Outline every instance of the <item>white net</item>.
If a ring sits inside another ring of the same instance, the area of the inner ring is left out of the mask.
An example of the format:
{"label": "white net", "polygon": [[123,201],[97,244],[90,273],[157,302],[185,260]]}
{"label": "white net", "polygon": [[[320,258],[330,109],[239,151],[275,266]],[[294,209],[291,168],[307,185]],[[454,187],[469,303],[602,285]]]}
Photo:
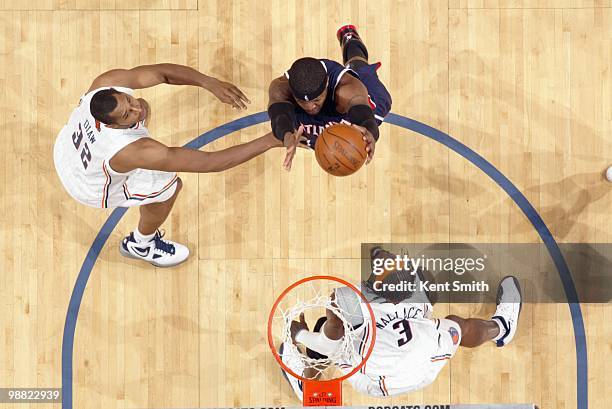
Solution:
{"label": "white net", "polygon": [[[284,345],[285,351],[302,362],[304,369],[302,376],[308,379],[319,380],[332,379],[337,369],[346,374],[362,362],[367,352],[368,343],[367,330],[368,325],[371,320],[368,313],[364,314],[358,306],[363,302],[358,294],[351,290],[357,307],[347,312],[346,304],[332,301],[331,295],[334,290],[328,283],[317,280],[304,283],[285,296],[278,305],[274,315],[273,325],[277,336]],[[306,353],[306,349],[303,345],[295,343],[291,336],[291,324],[294,320],[299,321],[300,315],[304,313],[309,323],[310,331],[314,331],[313,322],[326,315],[326,311],[330,311],[338,317],[342,323],[344,330],[344,334],[337,349],[329,355]],[[338,288],[341,283],[332,283]],[[354,322],[361,322],[357,326]],[[339,304],[345,308],[339,308]]]}

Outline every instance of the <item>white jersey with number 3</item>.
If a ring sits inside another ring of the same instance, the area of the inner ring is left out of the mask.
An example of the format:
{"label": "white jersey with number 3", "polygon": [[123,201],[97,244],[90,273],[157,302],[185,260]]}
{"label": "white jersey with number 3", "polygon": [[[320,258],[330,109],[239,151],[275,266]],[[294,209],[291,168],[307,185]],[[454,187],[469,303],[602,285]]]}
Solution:
{"label": "white jersey with number 3", "polygon": [[[119,151],[129,144],[150,135],[143,120],[126,129],[118,129],[110,128],[96,121],[90,110],[91,99],[96,92],[110,87],[102,87],[89,92],[81,97],[79,104],[73,111],[67,123],[60,132],[54,145],[54,160],[57,173],[67,192],[78,201],[89,206],[102,208],[124,206],[135,206],[168,199],[174,193],[177,177],[176,173],[139,169],[124,173],[115,172],[108,162]],[[112,87],[118,91],[133,95],[133,89],[120,87]]]}
{"label": "white jersey with number 3", "polygon": [[[349,378],[349,382],[360,392],[374,396],[390,396],[417,390],[433,382],[448,360],[455,354],[461,340],[461,330],[457,323],[447,319],[431,319],[432,307],[429,302],[421,303],[408,302],[395,304],[370,302],[375,317],[376,339],[371,355],[359,372]],[[371,341],[371,329],[369,325],[356,345],[363,360]],[[363,316],[369,316],[366,304],[360,303]],[[341,369],[346,373],[355,365],[340,365]],[[343,310],[349,303],[343,299],[339,304]],[[347,307],[354,312],[355,307]],[[338,290],[335,295],[338,299]]]}

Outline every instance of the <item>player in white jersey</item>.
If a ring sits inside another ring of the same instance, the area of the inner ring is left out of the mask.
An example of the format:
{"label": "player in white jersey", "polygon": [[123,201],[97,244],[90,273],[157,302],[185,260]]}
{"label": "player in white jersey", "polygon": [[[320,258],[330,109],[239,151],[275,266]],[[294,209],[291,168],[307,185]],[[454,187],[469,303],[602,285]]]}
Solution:
{"label": "player in white jersey", "polygon": [[163,238],[159,228],[166,219],[183,185],[176,172],[217,172],[231,168],[249,160],[273,147],[282,146],[271,133],[246,143],[215,152],[206,152],[180,147],[169,147],[151,138],[146,126],[152,110],[144,99],[134,97],[134,90],[163,84],[199,86],[211,92],[220,100],[238,109],[244,109],[250,100],[234,85],[205,75],[189,67],[175,64],[156,64],[136,67],[128,70],[120,69],[111,70],[97,77],[72,113],[67,124],[60,131],[54,146],[54,161],[58,176],[68,193],[78,201],[88,206],[104,208],[140,206],[140,220],[137,228],[122,240],[119,247],[121,254],[128,257],[144,260],[161,267],[173,266],[187,259],[189,251],[186,246]]}
{"label": "player in white jersey", "polygon": [[[377,278],[372,275],[362,288],[370,288],[363,293],[369,301],[375,316],[376,340],[372,353],[362,369],[348,379],[355,389],[364,394],[380,397],[396,395],[420,389],[432,383],[449,359],[453,357],[459,346],[476,347],[490,340],[495,342],[500,347],[508,344],[515,334],[521,307],[521,295],[518,280],[510,276],[503,278],[498,287],[496,312],[490,320],[470,318],[466,319],[452,315],[442,319],[431,318],[432,307],[428,300],[422,298],[425,294],[406,291],[376,291],[372,285],[376,280],[389,285],[407,281],[417,283],[423,278],[406,271],[388,271]],[[316,323],[314,332],[310,332],[302,316],[299,321],[292,321],[291,332],[294,341],[305,346],[310,357],[315,359],[318,354],[328,355],[334,352],[344,334],[343,322],[330,311]],[[356,340],[355,346],[362,359],[368,349],[368,340],[371,334],[370,325],[364,325],[363,317],[369,315],[365,306],[354,292],[347,288],[337,288],[331,296],[354,328],[362,326],[361,339]],[[284,363],[295,372],[304,374],[304,365],[299,355],[287,353],[296,349],[285,348],[281,345],[280,355]],[[301,382],[283,371],[297,396],[302,399]],[[392,254],[378,248],[373,250],[372,257],[395,258]],[[339,367],[345,374],[355,367],[355,362],[339,362]]]}

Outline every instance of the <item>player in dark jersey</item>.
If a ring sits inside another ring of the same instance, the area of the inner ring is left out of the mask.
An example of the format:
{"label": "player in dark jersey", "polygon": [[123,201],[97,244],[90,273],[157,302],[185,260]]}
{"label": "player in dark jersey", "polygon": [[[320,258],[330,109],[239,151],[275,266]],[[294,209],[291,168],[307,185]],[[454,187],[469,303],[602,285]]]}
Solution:
{"label": "player in dark jersey", "polygon": [[297,146],[301,143],[307,147],[314,148],[317,136],[328,126],[337,123],[346,123],[354,125],[361,131],[367,144],[368,157],[367,164],[371,161],[379,134],[378,127],[390,110],[392,102],[391,96],[376,74],[376,70],[380,67],[380,63],[368,64],[368,52],[354,25],[346,25],[337,30],[337,37],[342,48],[343,65],[329,59],[317,59],[309,57],[298,59],[284,75],[272,81],[269,88],[269,103],[268,108],[273,134],[287,146],[287,154],[283,166],[289,171]]}

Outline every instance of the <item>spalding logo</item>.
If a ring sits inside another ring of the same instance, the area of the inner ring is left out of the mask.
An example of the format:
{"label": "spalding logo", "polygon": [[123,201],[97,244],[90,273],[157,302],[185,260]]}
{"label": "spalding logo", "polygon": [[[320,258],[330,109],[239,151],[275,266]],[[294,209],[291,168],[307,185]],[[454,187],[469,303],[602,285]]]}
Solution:
{"label": "spalding logo", "polygon": [[343,157],[347,159],[354,166],[358,166],[359,164],[358,160],[356,158],[349,156],[347,151],[344,148],[338,141],[334,141],[334,148],[341,153]]}

